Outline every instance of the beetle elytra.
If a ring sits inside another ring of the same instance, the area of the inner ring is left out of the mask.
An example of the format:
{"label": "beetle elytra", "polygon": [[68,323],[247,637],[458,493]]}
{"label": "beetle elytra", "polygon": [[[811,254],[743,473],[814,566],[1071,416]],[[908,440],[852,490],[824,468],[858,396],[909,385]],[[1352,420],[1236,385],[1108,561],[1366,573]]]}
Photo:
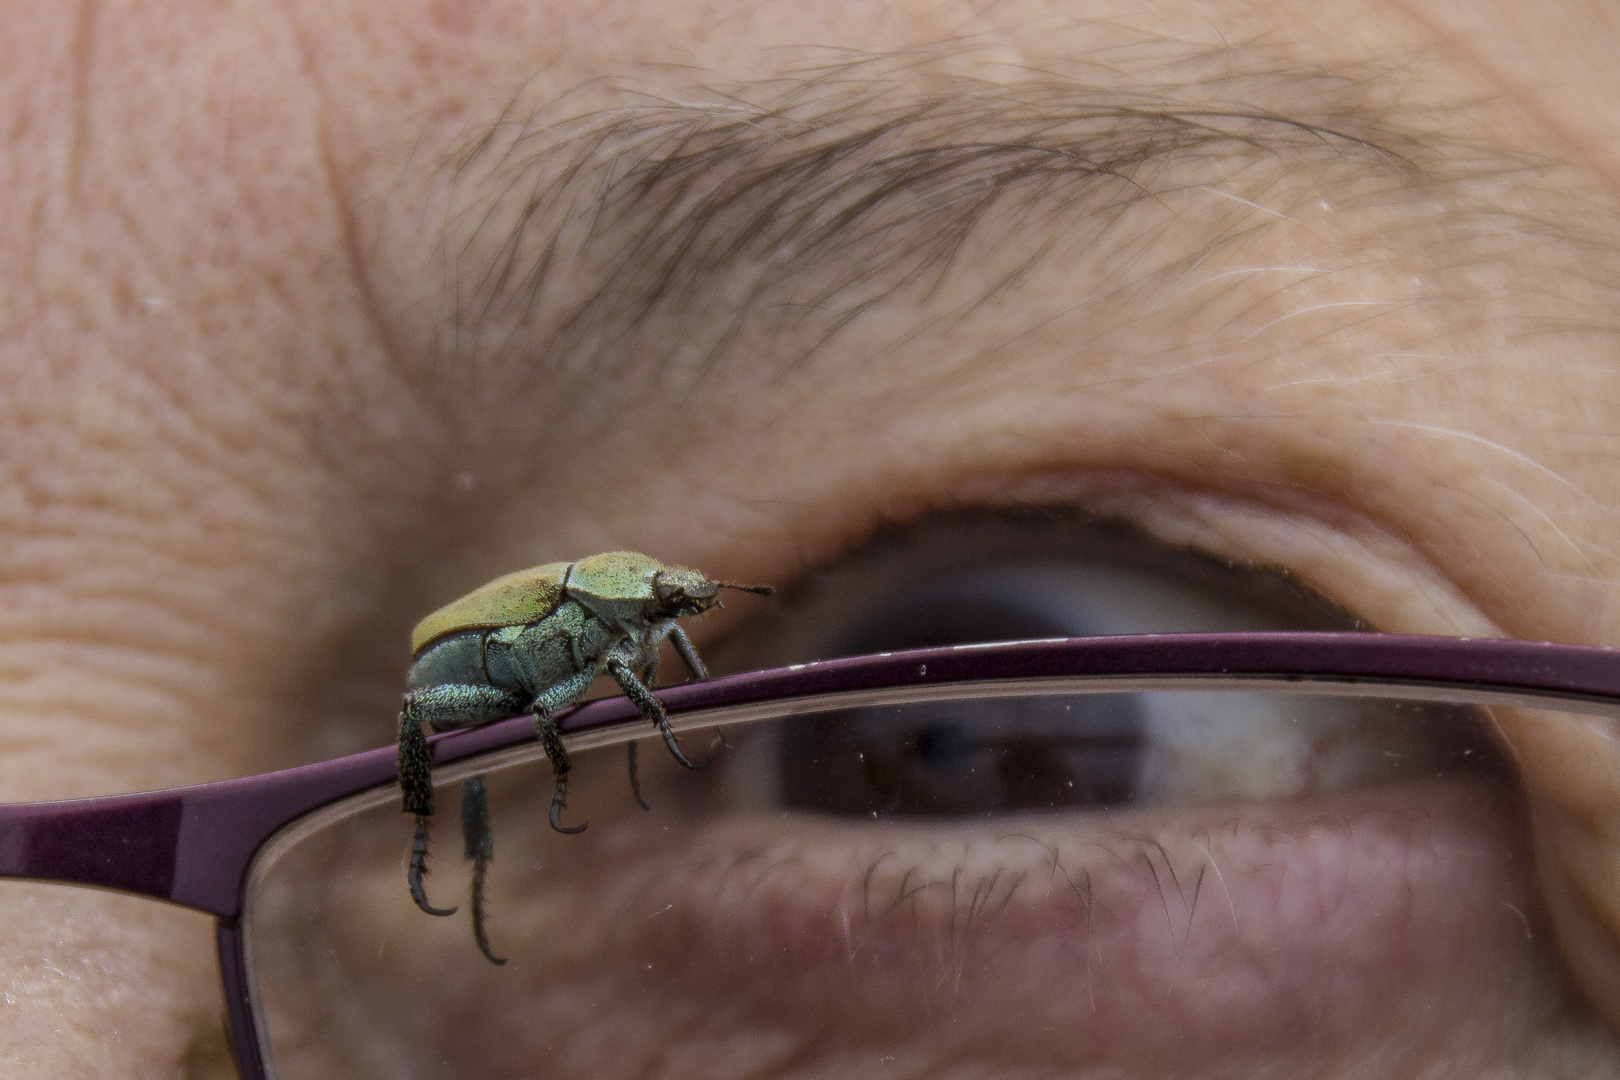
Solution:
{"label": "beetle elytra", "polygon": [[[695,679],[709,675],[677,620],[701,614],[717,604],[722,587],[769,596],[773,589],[710,580],[697,571],[666,565],[646,555],[618,550],[571,562],[550,563],[501,577],[424,618],[412,632],[413,659],[399,721],[399,779],[405,813],[414,814],[416,825],[407,878],[409,892],[420,910],[443,917],[456,911],[432,906],[424,891],[430,822],[434,812],[431,756],[423,725],[437,732],[533,713],[540,742],[552,766],[555,784],[549,819],[558,832],[580,832],[585,826],[562,826],[571,763],[553,717],[579,699],[598,676],[608,674],[656,727],[673,756],[688,768],[698,768],[683,755],[662,705],[648,688],[656,683],[659,648],[667,637]],[[474,776],[462,784],[462,816],[467,857],[474,862],[472,889],[474,936],[480,950],[493,964],[505,963],[490,950],[484,923],[484,879],[494,849],[484,777]],[[635,744],[629,743],[632,788],[643,808],[636,771]]]}

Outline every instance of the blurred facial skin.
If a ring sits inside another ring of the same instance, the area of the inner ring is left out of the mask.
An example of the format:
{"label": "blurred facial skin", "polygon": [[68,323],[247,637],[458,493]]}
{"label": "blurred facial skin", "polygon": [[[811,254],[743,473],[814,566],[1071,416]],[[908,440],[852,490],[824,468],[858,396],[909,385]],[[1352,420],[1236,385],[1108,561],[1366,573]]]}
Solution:
{"label": "blurred facial skin", "polygon": [[[412,622],[440,603],[510,568],[612,548],[642,549],[730,580],[784,582],[890,524],[943,508],[1063,502],[1236,561],[1280,566],[1382,630],[1614,642],[1620,635],[1615,336],[1620,22],[1599,3],[1012,2],[980,8],[919,2],[442,3],[6,6],[0,61],[0,360],[4,576],[0,583],[0,798],[29,801],[202,782],[330,756],[388,740]],[[8,1077],[164,1076],[222,1068],[212,934],[205,918],[118,897],[6,886],[0,1060]],[[1529,786],[1539,885],[1565,959],[1598,1016],[1620,1021],[1620,749],[1602,727],[1508,731]]]}

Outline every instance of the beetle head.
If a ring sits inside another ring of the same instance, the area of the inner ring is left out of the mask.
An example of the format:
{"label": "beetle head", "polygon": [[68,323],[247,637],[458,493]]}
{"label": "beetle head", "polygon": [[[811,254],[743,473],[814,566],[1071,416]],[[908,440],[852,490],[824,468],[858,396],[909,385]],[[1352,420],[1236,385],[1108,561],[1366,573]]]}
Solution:
{"label": "beetle head", "polygon": [[723,587],[769,596],[774,590],[769,586],[748,586],[709,580],[700,573],[682,568],[664,568],[653,575],[653,597],[648,614],[655,619],[669,619],[684,618],[701,614],[720,604],[718,594]]}
{"label": "beetle head", "polygon": [[716,604],[720,586],[696,572],[682,568],[669,568],[658,571],[653,578],[653,596],[650,606],[651,617],[665,619],[684,618],[701,614]]}

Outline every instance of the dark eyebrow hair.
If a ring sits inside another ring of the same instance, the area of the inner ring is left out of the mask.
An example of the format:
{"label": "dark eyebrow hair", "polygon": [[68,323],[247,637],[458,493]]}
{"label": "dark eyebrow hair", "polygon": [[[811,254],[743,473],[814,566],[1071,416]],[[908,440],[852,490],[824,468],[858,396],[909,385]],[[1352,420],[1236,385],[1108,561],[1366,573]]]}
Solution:
{"label": "dark eyebrow hair", "polygon": [[[519,351],[549,377],[598,377],[654,370],[685,379],[703,376],[742,341],[793,341],[792,362],[801,362],[872,308],[902,293],[922,298],[939,289],[974,243],[1016,252],[974,303],[989,301],[1014,286],[1061,242],[1085,250],[1113,250],[1123,266],[1139,237],[1116,227],[1139,204],[1196,196],[1204,208],[1193,221],[1166,214],[1155,228],[1180,228],[1182,258],[1156,270],[1162,278],[1257,228],[1254,199],[1298,197],[1282,190],[1290,176],[1307,175],[1312,199],[1334,189],[1364,208],[1441,192],[1456,205],[1463,180],[1526,169],[1480,153],[1466,168],[1391,121],[1392,109],[1373,94],[1373,75],[1292,71],[1222,76],[1125,92],[1050,73],[1023,72],[1008,84],[935,69],[930,57],[846,57],[746,86],[663,97],[620,89],[624,104],[564,117],[564,102],[522,113],[518,104],[464,143],[447,165],[448,187],[463,193],[443,240],[456,303],[440,353],[458,353]],[[1257,98],[1290,102],[1287,113],[1242,102]]]}

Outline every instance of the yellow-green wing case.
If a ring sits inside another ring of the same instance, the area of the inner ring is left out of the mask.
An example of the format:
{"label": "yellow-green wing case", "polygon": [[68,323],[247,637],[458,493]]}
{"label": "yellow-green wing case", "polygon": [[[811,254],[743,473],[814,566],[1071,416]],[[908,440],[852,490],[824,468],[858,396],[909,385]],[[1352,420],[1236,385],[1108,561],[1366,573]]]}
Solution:
{"label": "yellow-green wing case", "polygon": [[541,619],[555,612],[563,601],[563,584],[570,562],[555,562],[511,573],[496,579],[425,617],[413,629],[411,646],[413,655],[438,638],[461,631],[523,624]]}

